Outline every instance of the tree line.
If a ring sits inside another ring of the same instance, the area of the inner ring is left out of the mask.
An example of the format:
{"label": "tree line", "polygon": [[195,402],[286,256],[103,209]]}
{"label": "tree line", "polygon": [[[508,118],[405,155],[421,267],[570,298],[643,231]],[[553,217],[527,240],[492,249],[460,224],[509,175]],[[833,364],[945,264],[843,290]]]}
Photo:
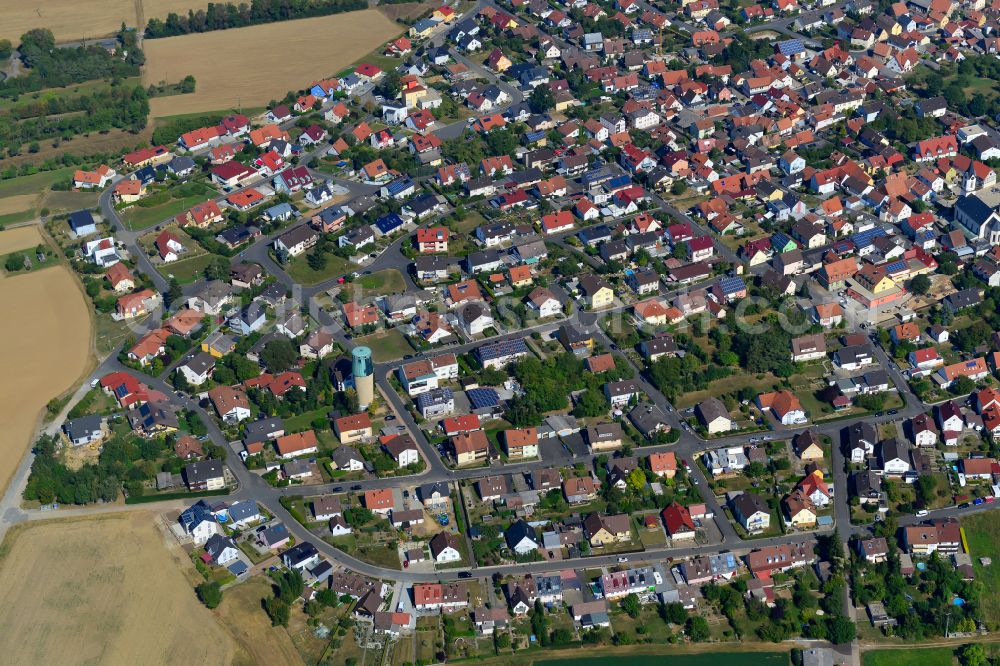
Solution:
{"label": "tree line", "polygon": [[153,18],[148,21],[145,30],[145,37],[150,39],[234,28],[295,19],[329,15],[344,12],[366,9],[369,5],[363,0],[253,0],[249,3],[208,3],[206,10],[190,10],[186,16],[171,12],[164,20]]}
{"label": "tree line", "polygon": [[87,463],[75,470],[68,467],[59,459],[56,438],[45,435],[41,437],[34,446],[35,456],[23,498],[29,501],[36,500],[45,505],[54,501],[64,504],[86,504],[98,501],[112,502],[118,499],[122,487],[126,484],[136,484],[140,495],[142,481],[155,478],[157,470],[154,463],[164,450],[164,440],[145,440],[140,438],[114,436],[104,443],[97,463]]}
{"label": "tree line", "polygon": [[118,36],[120,50],[116,55],[101,46],[93,45],[57,49],[52,31],[45,29],[34,29],[22,35],[19,51],[22,62],[29,70],[27,74],[0,81],[0,97],[16,97],[22,94],[49,88],[61,87],[93,80],[139,76],[141,66],[144,62],[144,55],[136,43],[134,33],[123,29]]}
{"label": "tree line", "polygon": [[105,132],[115,128],[137,133],[145,127],[149,110],[148,96],[141,85],[113,87],[77,97],[53,100],[53,105],[59,110],[53,113],[19,120],[9,115],[0,115],[0,147],[6,148],[9,154],[16,155],[24,144],[29,144],[30,152],[38,152],[37,142],[48,140],[68,140],[78,135],[93,131]]}

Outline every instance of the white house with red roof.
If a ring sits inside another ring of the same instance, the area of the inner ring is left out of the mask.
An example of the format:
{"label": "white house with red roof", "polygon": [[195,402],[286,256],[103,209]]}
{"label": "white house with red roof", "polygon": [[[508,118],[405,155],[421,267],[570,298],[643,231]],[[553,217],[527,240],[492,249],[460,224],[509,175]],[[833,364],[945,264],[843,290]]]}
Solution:
{"label": "white house with red roof", "polygon": [[932,373],[937,369],[943,366],[944,362],[942,358],[935,347],[928,347],[911,351],[908,355],[908,360],[911,366],[910,373],[910,377],[921,377]]}
{"label": "white house with red roof", "polygon": [[176,261],[180,253],[184,252],[185,249],[178,238],[169,230],[164,230],[155,239],[154,244],[159,254],[161,260],[165,263]]}

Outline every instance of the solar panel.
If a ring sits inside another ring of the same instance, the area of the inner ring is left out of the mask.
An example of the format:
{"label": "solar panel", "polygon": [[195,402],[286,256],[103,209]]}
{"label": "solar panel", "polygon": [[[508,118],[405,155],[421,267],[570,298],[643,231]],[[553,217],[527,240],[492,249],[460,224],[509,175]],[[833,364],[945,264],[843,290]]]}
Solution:
{"label": "solar panel", "polygon": [[468,389],[467,394],[474,409],[497,406],[499,403],[499,397],[495,390],[487,388]]}

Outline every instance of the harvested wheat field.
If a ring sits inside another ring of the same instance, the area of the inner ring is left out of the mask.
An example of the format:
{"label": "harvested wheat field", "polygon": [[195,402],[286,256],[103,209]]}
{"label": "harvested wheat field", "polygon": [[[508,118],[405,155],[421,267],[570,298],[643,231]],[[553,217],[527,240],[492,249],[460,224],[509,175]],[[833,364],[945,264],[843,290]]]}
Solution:
{"label": "harvested wheat field", "polygon": [[40,198],[38,194],[25,194],[23,195],[17,195],[9,197],[0,198],[0,215],[4,215],[33,209]]}
{"label": "harvested wheat field", "polygon": [[441,6],[442,3],[431,0],[426,2],[413,2],[389,4],[379,6],[378,10],[382,12],[391,19],[394,20],[402,18],[414,20],[427,12]]}
{"label": "harvested wheat field", "polygon": [[[116,33],[123,21],[130,27],[135,27],[140,20],[144,28],[146,18],[165,18],[169,12],[185,12],[192,8],[203,8],[208,4],[201,0],[100,0],[1,0],[0,7],[4,20],[0,24],[0,38],[11,39],[16,44],[21,35],[33,28],[47,28],[51,30],[57,41],[73,41],[107,36]],[[142,10],[142,15],[137,16],[137,10]]]}
{"label": "harvested wheat field", "polygon": [[151,513],[139,511],[79,520],[34,523],[10,532],[0,570],[0,649],[7,664],[230,664],[237,646],[207,609],[199,603],[182,568],[193,568],[175,545],[169,551]]}
{"label": "harvested wheat field", "polygon": [[[43,242],[43,238],[37,226],[33,225],[14,228],[0,232],[0,255],[4,255],[17,251],[35,247]],[[0,199],[1,202],[7,199]]]}
{"label": "harvested wheat field", "polygon": [[[0,492],[5,488],[33,439],[40,414],[48,401],[66,391],[92,367],[92,349],[91,316],[82,292],[67,267],[60,265],[21,275],[10,275],[0,278],[0,310],[6,314],[0,321],[0,338],[6,343],[0,347],[0,367],[6,368],[5,381],[0,384],[0,428],[5,433],[0,445]],[[24,227],[0,233],[0,254],[36,246],[42,240],[36,227]]]}
{"label": "harvested wheat field", "polygon": [[244,107],[265,105],[269,100],[282,98],[289,90],[300,89],[320,78],[333,75],[402,31],[402,26],[394,23],[378,10],[364,10],[328,16],[267,24],[229,30],[158,39],[145,40],[143,46],[146,56],[144,82],[175,81],[191,73],[197,80],[196,93],[150,99],[151,115],[157,117],[234,108],[238,102]]}

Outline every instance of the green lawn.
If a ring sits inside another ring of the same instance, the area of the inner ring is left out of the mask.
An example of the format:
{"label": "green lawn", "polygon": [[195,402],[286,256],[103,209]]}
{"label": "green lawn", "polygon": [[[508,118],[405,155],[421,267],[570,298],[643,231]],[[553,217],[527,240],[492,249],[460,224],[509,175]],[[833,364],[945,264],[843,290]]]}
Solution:
{"label": "green lawn", "polygon": [[937,648],[897,649],[880,650],[865,652],[862,660],[863,666],[951,666],[953,662],[953,649],[945,647]]}
{"label": "green lawn", "polygon": [[384,568],[399,570],[401,567],[398,552],[392,542],[383,542],[377,539],[377,535],[372,535],[357,529],[354,534],[337,537],[325,537],[324,540],[339,549],[359,559]]}
{"label": "green lawn", "polygon": [[[981,600],[984,621],[991,631],[995,631],[1000,624],[1000,524],[989,511],[963,519],[962,525],[975,570],[976,581],[983,585]],[[992,565],[985,567],[978,560],[982,557],[992,558]]]}
{"label": "green lawn", "polygon": [[15,224],[31,220],[35,218],[35,210],[26,210],[18,212],[0,215],[0,227],[10,224]]}
{"label": "green lawn", "polygon": [[202,277],[205,270],[217,255],[205,253],[191,258],[165,264],[158,265],[158,270],[166,277],[173,275],[181,285],[193,282]]}
{"label": "green lawn", "polygon": [[164,116],[158,116],[154,118],[160,125],[174,121],[178,121],[214,115],[223,116],[233,113],[241,112],[248,117],[252,117],[265,111],[266,107],[252,107],[239,109],[234,108],[211,111],[204,111]]}
{"label": "green lawn", "polygon": [[321,408],[290,417],[284,421],[286,432],[296,432],[312,428],[312,421],[318,418],[322,418],[326,421],[326,416],[329,411],[329,407],[319,407]]}
{"label": "green lawn", "polygon": [[460,236],[469,234],[477,227],[486,223],[485,218],[477,211],[474,210],[469,212],[463,220],[455,225],[454,230]]}
{"label": "green lawn", "polygon": [[116,321],[106,314],[98,313],[95,317],[96,326],[95,339],[95,344],[99,352],[103,354],[108,353],[114,349],[133,333],[129,321]]}
{"label": "green lawn", "polygon": [[328,253],[326,265],[321,271],[315,271],[308,264],[307,254],[304,254],[294,258],[284,267],[287,273],[298,283],[306,285],[311,285],[353,272],[354,265],[348,260]]}
{"label": "green lawn", "polygon": [[695,391],[686,392],[676,398],[675,405],[683,409],[694,405],[710,397],[717,397],[724,394],[735,392],[747,387],[751,387],[757,392],[766,392],[779,384],[779,379],[766,372],[759,380],[756,375],[746,374],[738,374],[711,382],[706,389]]}
{"label": "green lawn", "polygon": [[66,168],[19,177],[0,181],[0,198],[18,195],[33,194],[50,188],[52,184],[64,178],[71,177],[77,167],[66,167]]}
{"label": "green lawn", "polygon": [[402,274],[396,269],[387,269],[361,277],[346,285],[345,289],[353,300],[360,300],[366,297],[405,292],[406,285]]}
{"label": "green lawn", "polygon": [[414,350],[401,333],[395,329],[383,330],[367,336],[355,338],[355,342],[359,345],[371,347],[375,363],[380,363],[398,359]]}
{"label": "green lawn", "polygon": [[[0,255],[0,267],[6,273],[14,275],[37,271],[59,263],[60,259],[60,255],[55,251],[48,249],[45,254],[45,260],[41,262],[37,260],[34,248],[27,248],[23,250],[3,255]],[[6,268],[6,262],[11,255],[18,255],[24,258],[27,258],[30,263],[30,268],[22,269],[12,272],[8,272]]]}
{"label": "green lawn", "polygon": [[164,201],[155,205],[142,205],[138,202],[120,216],[128,227],[134,230],[144,229],[174,217],[195,205],[204,201],[215,193],[210,187],[201,183],[190,183],[183,186],[150,194],[145,201]]}

